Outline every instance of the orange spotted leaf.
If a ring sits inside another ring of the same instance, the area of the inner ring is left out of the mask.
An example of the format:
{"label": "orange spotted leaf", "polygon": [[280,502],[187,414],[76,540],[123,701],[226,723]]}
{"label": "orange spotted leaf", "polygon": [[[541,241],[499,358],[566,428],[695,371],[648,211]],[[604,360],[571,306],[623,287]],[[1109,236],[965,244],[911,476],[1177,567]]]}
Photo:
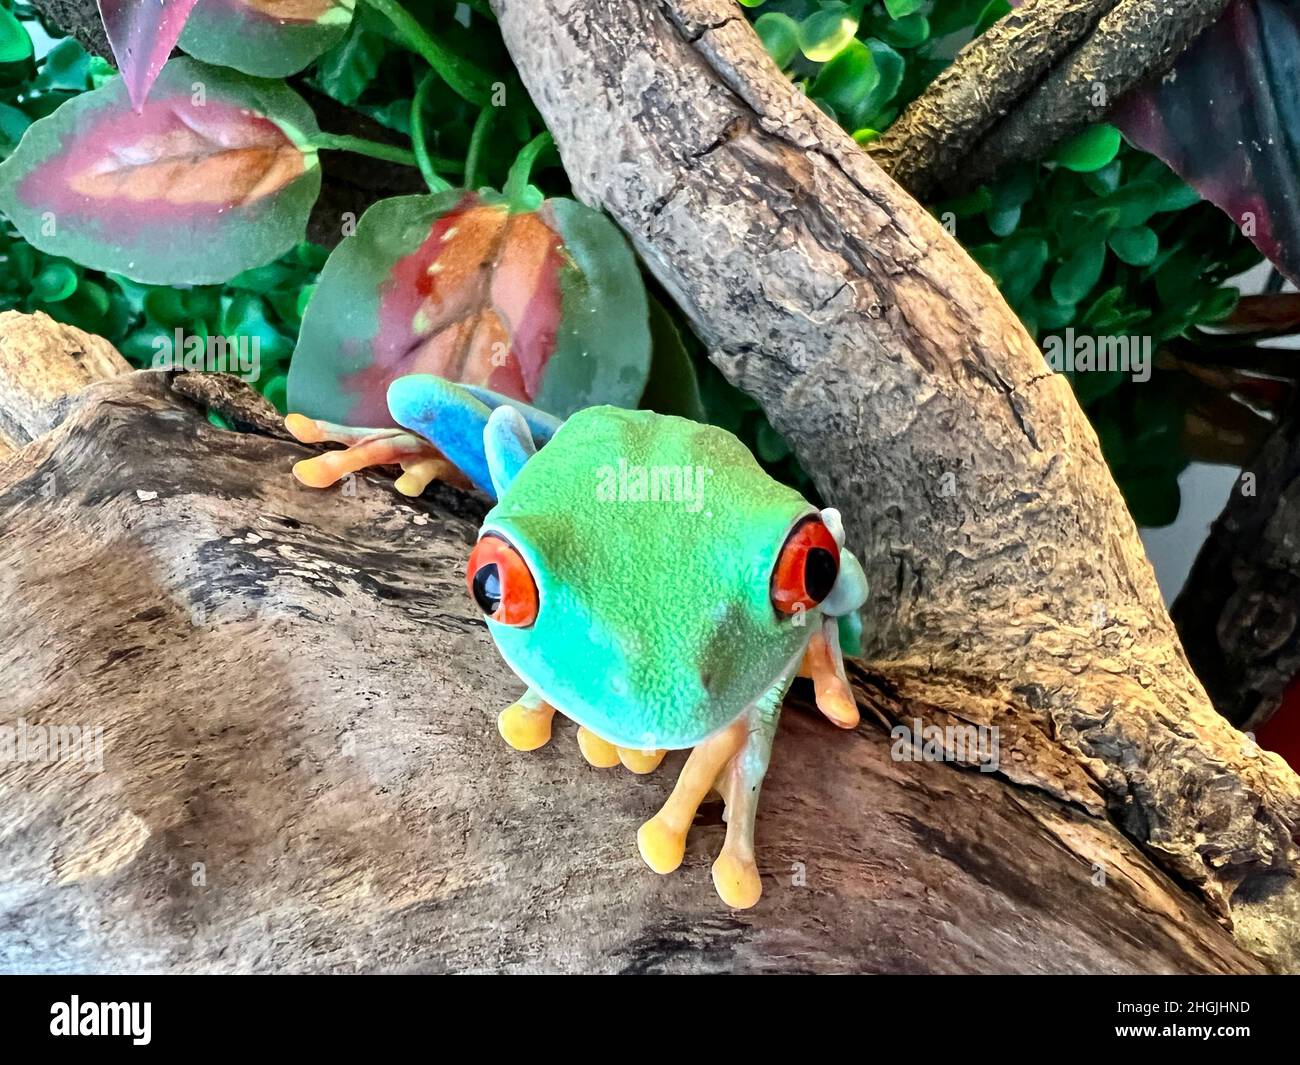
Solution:
{"label": "orange spotted leaf", "polygon": [[394,198],[375,205],[331,257],[307,311],[289,375],[289,402],[292,409],[326,420],[371,426],[391,425],[385,399],[388,383],[405,374],[425,373],[480,386],[528,402],[559,416],[598,402],[634,407],[645,385],[650,349],[646,296],[630,247],[606,217],[570,200],[548,200],[535,212],[513,210],[499,197],[456,191],[438,195]]}

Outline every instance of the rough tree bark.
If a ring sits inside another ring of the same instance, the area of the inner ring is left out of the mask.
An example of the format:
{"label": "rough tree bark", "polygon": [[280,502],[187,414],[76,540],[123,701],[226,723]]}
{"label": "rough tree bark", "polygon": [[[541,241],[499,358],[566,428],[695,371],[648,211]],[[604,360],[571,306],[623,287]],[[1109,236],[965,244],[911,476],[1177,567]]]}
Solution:
{"label": "rough tree bark", "polygon": [[[494,713],[518,693],[463,589],[463,564],[483,510],[480,500],[443,488],[410,502],[379,476],[321,493],[298,486],[287,472],[306,449],[281,437],[214,429],[195,394],[243,426],[275,425],[255,399],[214,378],[142,372],[91,386],[61,425],[0,466],[0,685],[7,694],[4,725],[102,727],[102,772],[91,758],[0,763],[0,966],[7,971],[525,971],[1258,972],[1262,966],[1114,826],[1042,791],[933,763],[896,762],[878,722],[844,734],[824,722],[798,689],[787,705],[758,828],[765,896],[755,910],[729,914],[716,899],[707,870],[724,831],[716,804],[701,812],[680,872],[661,878],[641,866],[634,831],[665,798],[682,755],[648,778],[586,766],[566,725],[542,751],[520,756],[494,730]],[[875,674],[864,697],[889,707],[888,675]]]}
{"label": "rough tree bark", "polygon": [[651,270],[687,312],[723,373],[760,403],[828,499],[843,511],[852,544],[866,562],[874,593],[868,605],[867,657],[897,709],[1001,727],[1009,777],[1114,821],[1196,890],[1248,946],[1283,967],[1300,965],[1295,833],[1300,819],[1300,782],[1278,757],[1260,754],[1215,712],[1188,666],[1125,507],[1066,382],[1053,374],[995,288],[940,226],[775,69],[738,9],[723,0],[494,0],[508,48],[549,125],[578,195],[608,210],[627,230]]}

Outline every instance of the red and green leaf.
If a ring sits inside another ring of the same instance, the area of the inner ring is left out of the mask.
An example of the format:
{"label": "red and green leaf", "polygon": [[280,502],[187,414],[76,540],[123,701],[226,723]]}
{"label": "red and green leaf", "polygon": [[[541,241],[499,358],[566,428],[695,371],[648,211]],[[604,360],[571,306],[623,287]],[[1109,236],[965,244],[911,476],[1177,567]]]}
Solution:
{"label": "red and green leaf", "polygon": [[353,17],[354,0],[199,0],[180,39],[180,46],[193,57],[261,77],[283,77],[300,71],[344,37]]}
{"label": "red and green leaf", "polygon": [[1179,58],[1169,77],[1123,99],[1113,118],[1133,144],[1160,157],[1205,198],[1218,205],[1291,280],[1300,283],[1300,65],[1300,6],[1291,0],[1236,0],[1218,22],[1205,31]]}
{"label": "red and green leaf", "polygon": [[150,90],[175,46],[197,0],[99,0],[100,13],[119,69],[126,84],[132,105],[137,110],[143,107]]}
{"label": "red and green leaf", "polygon": [[0,207],[29,242],[45,252],[66,256],[82,264],[151,284],[218,283],[279,256],[305,237],[307,218],[321,186],[317,154],[305,144],[317,131],[311,109],[289,88],[183,58],[167,63],[142,111],[131,111],[121,78],[74,98],[28,129],[15,152],[0,166]]}
{"label": "red and green leaf", "polygon": [[606,217],[572,200],[548,199],[535,211],[514,210],[500,197],[454,190],[436,195],[392,198],[374,205],[329,259],[306,313],[289,374],[289,408],[317,418],[351,425],[392,425],[385,402],[388,383],[404,374],[427,373],[489,388],[562,417],[594,403],[635,407],[645,385],[650,358],[647,298],[634,258],[624,238]]}

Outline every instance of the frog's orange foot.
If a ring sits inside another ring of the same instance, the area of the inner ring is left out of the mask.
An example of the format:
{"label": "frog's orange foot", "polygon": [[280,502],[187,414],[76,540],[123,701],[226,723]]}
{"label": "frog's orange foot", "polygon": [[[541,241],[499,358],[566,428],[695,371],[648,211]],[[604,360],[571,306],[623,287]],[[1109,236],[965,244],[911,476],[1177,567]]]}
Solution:
{"label": "frog's orange foot", "polygon": [[577,735],[579,748],[585,760],[591,765],[598,768],[610,768],[621,763],[632,772],[639,774],[648,774],[658,767],[667,753],[665,750],[641,750],[616,746],[603,739],[584,726],[580,726]]}
{"label": "frog's orange foot", "polygon": [[299,414],[289,414],[285,419],[286,428],[300,442],[312,444],[329,442],[346,444],[344,450],[332,450],[299,462],[293,468],[294,477],[309,487],[322,488],[332,485],[349,474],[374,466],[397,465],[404,471],[394,486],[407,496],[418,496],[430,482],[437,479],[464,486],[468,483],[455,467],[426,439],[403,429],[376,429],[351,427],[309,418]]}
{"label": "frog's orange foot", "polygon": [[509,745],[518,751],[532,751],[544,746],[550,739],[555,710],[545,702],[525,695],[521,700],[500,713],[498,720],[498,730]]}

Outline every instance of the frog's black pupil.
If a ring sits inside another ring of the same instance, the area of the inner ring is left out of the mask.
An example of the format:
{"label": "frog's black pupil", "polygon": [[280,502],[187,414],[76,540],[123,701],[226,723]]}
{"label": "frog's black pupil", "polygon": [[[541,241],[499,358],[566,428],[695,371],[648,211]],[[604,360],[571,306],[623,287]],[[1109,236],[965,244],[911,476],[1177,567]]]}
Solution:
{"label": "frog's black pupil", "polygon": [[828,596],[834,585],[837,575],[837,565],[834,556],[824,548],[814,547],[806,555],[805,563],[804,586],[809,597],[816,602],[820,602]]}
{"label": "frog's black pupil", "polygon": [[475,575],[473,582],[473,592],[475,600],[483,612],[489,616],[495,614],[501,604],[501,592],[498,568],[497,563],[490,563],[480,568]]}

